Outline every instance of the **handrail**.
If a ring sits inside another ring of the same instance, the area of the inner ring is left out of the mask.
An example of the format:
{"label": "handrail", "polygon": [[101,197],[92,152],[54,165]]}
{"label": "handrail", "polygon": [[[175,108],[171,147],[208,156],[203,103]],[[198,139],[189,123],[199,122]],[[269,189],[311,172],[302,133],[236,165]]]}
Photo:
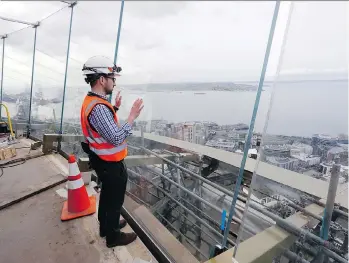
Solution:
{"label": "handrail", "polygon": [[[327,195],[328,183],[324,181],[315,179],[306,175],[274,166],[264,162],[260,162],[257,172],[258,175],[267,179],[299,190],[305,193],[321,198],[326,199]],[[184,149],[189,152],[193,152],[197,154],[204,155],[213,158],[231,166],[238,167],[241,161],[242,156],[238,154],[210,147],[168,137],[156,135],[148,133],[144,133],[144,139],[145,139],[165,144]],[[64,135],[52,134],[45,134],[43,143],[44,147],[44,150],[53,150],[53,142],[60,138],[62,139],[62,142],[83,141],[84,139],[83,135],[78,135],[68,134]],[[348,209],[348,201],[345,195],[337,195],[336,202],[341,206]],[[246,164],[245,169],[246,171],[253,172],[257,161],[253,159],[249,159]],[[141,137],[141,133],[138,131],[133,131],[133,137]]]}

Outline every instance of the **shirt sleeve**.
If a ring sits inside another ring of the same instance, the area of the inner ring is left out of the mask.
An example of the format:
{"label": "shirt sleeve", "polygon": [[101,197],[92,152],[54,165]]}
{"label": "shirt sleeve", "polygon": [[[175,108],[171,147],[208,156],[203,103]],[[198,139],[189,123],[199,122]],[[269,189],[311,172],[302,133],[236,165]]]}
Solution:
{"label": "shirt sleeve", "polygon": [[128,136],[132,134],[131,129],[133,128],[126,121],[120,128],[115,121],[112,113],[108,107],[102,104],[98,104],[93,108],[89,117],[89,121],[91,125],[106,141],[115,146],[119,146]]}

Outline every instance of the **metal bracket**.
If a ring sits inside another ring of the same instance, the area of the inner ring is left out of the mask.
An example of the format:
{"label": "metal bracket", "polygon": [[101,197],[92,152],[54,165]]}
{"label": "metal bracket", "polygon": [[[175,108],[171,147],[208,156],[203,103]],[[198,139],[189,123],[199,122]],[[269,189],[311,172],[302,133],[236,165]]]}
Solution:
{"label": "metal bracket", "polygon": [[299,242],[302,244],[304,244],[306,239],[306,230],[302,229],[301,229],[299,237]]}
{"label": "metal bracket", "polygon": [[302,252],[300,251],[297,255],[296,263],[302,263],[302,261],[304,258],[304,256]]}
{"label": "metal bracket", "polygon": [[[76,4],[77,6],[77,1],[75,1],[69,4],[70,9],[71,8],[75,6]],[[67,3],[64,1],[63,1],[63,2]]]}
{"label": "metal bracket", "polygon": [[19,24],[24,24],[32,26],[36,25],[36,23],[33,23],[25,21],[14,19],[1,16],[0,15],[0,19],[3,20],[10,22],[21,23]]}

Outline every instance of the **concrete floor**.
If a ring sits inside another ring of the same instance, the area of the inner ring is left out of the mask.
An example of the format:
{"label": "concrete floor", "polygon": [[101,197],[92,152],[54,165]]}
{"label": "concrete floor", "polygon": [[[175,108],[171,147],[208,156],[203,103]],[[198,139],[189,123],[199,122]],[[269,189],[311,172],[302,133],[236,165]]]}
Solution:
{"label": "concrete floor", "polygon": [[[39,190],[52,184],[60,181],[64,179],[62,170],[53,165],[48,156],[42,156],[37,158],[26,160],[25,163],[13,167],[3,168],[3,174],[0,178],[0,207],[12,202],[15,200]],[[30,151],[26,147],[30,147],[31,140],[23,139],[17,144],[12,145],[13,147],[18,148],[17,152],[17,156],[10,159],[2,160],[0,164],[18,158],[23,158],[40,154],[40,150]]]}
{"label": "concrete floor", "polygon": [[[110,249],[105,246],[105,239],[99,238],[97,214],[61,223],[60,216],[64,199],[58,196],[55,191],[62,187],[61,185],[39,194],[28,199],[22,202],[0,211],[0,261],[8,263],[26,262],[45,263],[57,262],[82,263],[94,263],[98,262],[111,263],[121,262],[130,263],[139,258],[147,262],[157,262],[139,239],[127,246]],[[123,230],[126,232],[132,232],[131,228],[128,226]]]}
{"label": "concrete floor", "polygon": [[95,241],[83,228],[80,220],[64,222],[60,222],[60,215],[62,207],[62,200],[52,189],[37,195],[1,211],[0,212],[0,233],[1,237],[0,244],[0,257],[2,262],[12,263],[19,262],[40,262],[44,263],[55,262],[87,262],[99,262],[99,251],[92,245]]}

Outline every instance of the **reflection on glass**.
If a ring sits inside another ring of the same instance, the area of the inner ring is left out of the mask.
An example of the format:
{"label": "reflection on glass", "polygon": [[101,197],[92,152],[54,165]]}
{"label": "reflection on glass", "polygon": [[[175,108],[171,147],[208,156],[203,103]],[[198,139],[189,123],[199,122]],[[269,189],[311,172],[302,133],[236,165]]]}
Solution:
{"label": "reflection on glass", "polygon": [[[233,152],[241,153],[243,149],[253,106],[275,3],[240,3],[226,2],[222,3],[204,2],[156,2],[130,2],[125,5],[123,27],[118,57],[118,63],[123,69],[118,85],[123,97],[123,106],[118,113],[122,119],[126,119],[133,102],[138,96],[144,99],[144,111],[135,125],[135,136],[128,140],[131,154],[144,154],[139,147],[143,147],[154,152],[145,151],[148,155],[162,154],[198,176],[189,173],[172,164],[156,165],[146,165],[131,169],[128,190],[136,201],[153,208],[153,213],[186,247],[194,255],[202,262],[210,257],[215,245],[222,243],[220,225],[223,209],[228,210],[232,198],[216,188],[217,185],[225,189],[232,189],[238,172],[237,168],[207,156],[200,160],[187,160],[179,154],[189,151],[184,147],[190,147],[192,152],[200,149],[209,155],[214,152],[215,156],[223,156],[224,160],[229,160]],[[233,247],[243,210],[243,202],[238,202],[239,209],[230,228],[228,247]],[[260,108],[263,113],[268,109],[269,94],[263,94]],[[261,130],[265,121],[258,117],[256,126]],[[190,193],[195,194],[210,204],[203,203]],[[200,177],[209,178],[208,182],[199,182]],[[177,187],[173,182],[177,183],[191,193]],[[144,131],[144,141],[140,137],[140,130]],[[256,145],[258,139],[255,135],[253,144]]]}
{"label": "reflection on glass", "polygon": [[[82,69],[83,65],[90,57],[98,55],[106,56],[112,58],[114,57],[114,53],[117,31],[120,6],[120,2],[104,2],[102,4],[95,2],[79,2],[74,8],[74,12],[71,37],[69,61],[67,77],[66,93],[65,100],[63,118],[63,133],[68,134],[81,134],[80,119],[80,111],[83,99],[90,90],[90,86],[86,83],[82,74]],[[70,147],[74,144],[75,149],[74,153],[80,156],[84,154],[80,147],[80,143],[69,143]],[[63,149],[71,150],[63,145]]]}
{"label": "reflection on glass", "polygon": [[[320,199],[326,199],[333,165],[336,159],[341,166],[336,201],[343,206],[347,207],[348,155],[348,76],[346,28],[345,24],[346,14],[346,3],[295,3],[284,48],[280,60],[280,67],[274,82],[265,82],[274,88],[270,113],[266,122],[261,145],[258,149],[259,161],[254,169],[254,175],[251,186],[243,189],[250,194],[249,199],[250,205],[245,211],[244,226],[256,226],[250,223],[256,218],[268,223],[267,226],[273,226],[280,218],[292,223],[299,230],[306,226],[295,218],[300,217],[295,213],[303,208],[312,209],[313,213],[309,218],[322,216],[325,207],[310,205]],[[284,257],[289,258],[301,251],[305,260],[311,261],[319,251],[312,240],[299,237],[290,245],[280,241],[275,244],[279,252],[272,257],[265,256],[265,262],[279,262]],[[330,229],[329,241],[333,246],[342,247],[345,237],[344,232]],[[241,229],[240,244],[237,250],[237,259],[243,259],[247,249],[246,233]],[[313,222],[306,227],[315,235],[322,237],[319,221]],[[347,219],[333,217],[340,229],[347,228]],[[275,228],[275,234],[282,234],[278,229],[285,227],[278,224],[281,228]]]}
{"label": "reflection on glass", "polygon": [[[133,126],[133,135],[128,140],[128,154],[140,159],[138,167],[129,167],[128,196],[149,208],[159,221],[199,260],[203,262],[210,258],[215,247],[222,243],[221,223],[224,210],[229,211],[253,108],[275,3],[229,2],[126,2],[117,63],[122,67],[121,77],[117,79],[112,101],[120,90],[123,99],[118,115],[122,123],[126,120],[134,101],[138,98],[144,99],[144,110]],[[294,217],[300,206],[306,207],[317,199],[326,197],[332,165],[337,158],[341,168],[338,189],[338,202],[347,203],[345,189],[348,178],[347,95],[347,41],[345,37],[345,4],[313,3],[295,3],[282,63],[276,75],[270,68],[265,81],[241,190],[232,224],[229,226],[228,249],[241,242],[237,253],[238,260],[251,253],[251,247],[244,243],[275,224],[277,216],[284,219]],[[98,54],[113,58],[117,33],[120,2],[79,2],[74,9],[64,112],[61,111],[70,13],[71,9],[67,7],[44,20],[38,28],[32,106],[32,135],[39,137],[48,132],[56,134],[63,114],[63,133],[81,135],[80,110],[83,98],[90,89],[82,74],[82,66],[87,59]],[[12,34],[6,39],[3,99],[15,120],[27,123],[31,83],[34,29],[28,28]],[[62,150],[80,157],[85,156],[78,142],[62,143]],[[330,241],[338,246],[343,245],[343,231],[337,231]],[[295,251],[296,242],[290,247],[278,243],[279,255],[289,249]],[[263,262],[279,261],[271,253]],[[164,162],[155,164],[150,161],[155,156]],[[272,239],[263,239],[266,246],[276,240]],[[313,233],[318,234],[320,225],[315,224]],[[273,51],[279,41],[282,37],[274,40]],[[311,255],[306,254],[306,260],[312,260]],[[315,213],[324,212],[321,206]],[[251,206],[245,205],[248,198]]]}
{"label": "reflection on glass", "polygon": [[[43,134],[48,133],[58,133],[61,114],[65,65],[68,37],[70,12],[70,8],[67,7],[54,15],[42,21],[38,29],[36,48],[35,68],[33,94],[32,110],[31,115],[31,123],[36,125],[31,125],[31,135],[38,138],[42,138]],[[56,34],[52,34],[52,27],[56,27]]]}
{"label": "reflection on glass", "polygon": [[[241,152],[248,128],[248,124],[251,114],[266,44],[272,11],[272,3],[261,3],[257,6],[265,11],[261,12],[252,11],[257,3],[201,3],[198,10],[198,3],[182,2],[183,3],[168,2],[166,3],[129,3],[125,8],[125,17],[119,50],[118,63],[124,68],[120,83],[123,94],[131,94],[129,105],[136,96],[146,97],[144,111],[136,125],[147,126],[146,132],[208,146],[233,152]],[[268,97],[263,94],[263,100],[260,107],[262,112],[267,109]],[[261,127],[263,120],[258,119],[257,126]],[[149,14],[143,13],[139,10],[148,10]],[[258,33],[251,29],[259,27]],[[140,93],[146,88],[146,95]]]}
{"label": "reflection on glass", "polygon": [[[33,28],[26,28],[9,35],[6,39],[5,46],[3,86],[3,102],[8,108],[10,112],[11,118],[19,122],[25,123],[28,121],[29,105],[29,98],[31,82],[32,66],[32,61],[34,34]],[[6,118],[6,111],[2,108],[1,115]],[[28,39],[28,41],[23,41],[23,39]]]}

